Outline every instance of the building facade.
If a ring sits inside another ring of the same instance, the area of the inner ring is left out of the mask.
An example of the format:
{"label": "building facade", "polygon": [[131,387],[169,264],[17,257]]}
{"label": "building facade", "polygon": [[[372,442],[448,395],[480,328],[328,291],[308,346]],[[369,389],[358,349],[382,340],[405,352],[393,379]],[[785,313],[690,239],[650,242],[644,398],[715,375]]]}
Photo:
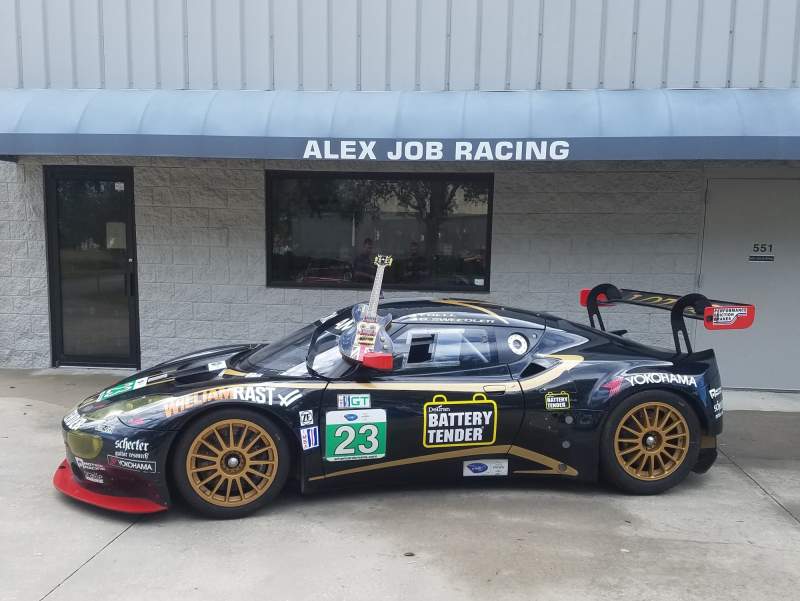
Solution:
{"label": "building facade", "polygon": [[[700,329],[691,332],[696,343],[716,346],[731,386],[783,389],[800,388],[787,347],[798,326],[783,317],[800,280],[795,267],[800,251],[790,225],[800,214],[797,71],[797,2],[484,1],[176,1],[0,2],[0,174],[0,367],[91,365],[149,366],[175,355],[223,343],[272,341],[367,294],[370,278],[359,258],[381,250],[397,257],[387,296],[460,296],[550,312],[585,322],[577,292],[598,283],[669,293],[702,292],[713,298],[756,303],[758,316],[753,330],[708,335]],[[610,329],[625,329],[633,340],[670,347],[672,336],[667,314],[627,308],[610,310]]]}

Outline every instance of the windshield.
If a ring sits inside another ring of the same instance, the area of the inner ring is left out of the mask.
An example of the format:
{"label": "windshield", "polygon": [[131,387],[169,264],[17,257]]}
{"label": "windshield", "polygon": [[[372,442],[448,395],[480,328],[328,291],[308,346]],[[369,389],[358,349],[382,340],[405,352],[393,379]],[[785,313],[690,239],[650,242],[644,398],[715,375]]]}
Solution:
{"label": "windshield", "polygon": [[313,349],[309,356],[309,347],[319,323],[306,326],[294,332],[283,339],[269,345],[261,347],[243,358],[235,367],[242,371],[259,373],[269,376],[280,376],[300,378],[311,378],[307,368],[306,358],[311,360],[312,369],[318,374],[327,378],[339,377],[353,367],[343,359],[338,347],[339,332],[333,329],[326,329],[319,333]]}

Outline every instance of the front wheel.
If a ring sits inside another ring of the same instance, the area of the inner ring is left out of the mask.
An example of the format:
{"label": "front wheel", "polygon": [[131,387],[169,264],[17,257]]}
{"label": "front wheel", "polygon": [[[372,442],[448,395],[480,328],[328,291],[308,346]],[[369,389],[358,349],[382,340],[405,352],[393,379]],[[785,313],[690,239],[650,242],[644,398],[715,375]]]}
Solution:
{"label": "front wheel", "polygon": [[260,508],[276,497],[284,485],[289,472],[290,454],[288,444],[279,428],[270,420],[259,413],[242,409],[227,409],[206,414],[190,424],[181,436],[173,456],[172,468],[176,486],[184,499],[192,508],[209,517],[218,518],[231,518],[242,517]]}
{"label": "front wheel", "polygon": [[611,412],[604,429],[601,441],[601,463],[606,479],[624,491],[635,494],[654,494],[662,492],[681,482],[696,464],[700,444],[700,426],[696,414],[686,401],[677,395],[666,391],[644,391],[627,397]]}

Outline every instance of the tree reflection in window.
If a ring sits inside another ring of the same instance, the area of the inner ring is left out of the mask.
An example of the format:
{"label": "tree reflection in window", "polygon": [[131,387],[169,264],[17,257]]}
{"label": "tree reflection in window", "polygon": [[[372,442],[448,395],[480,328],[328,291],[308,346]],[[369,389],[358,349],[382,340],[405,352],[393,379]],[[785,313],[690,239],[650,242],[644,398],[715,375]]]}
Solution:
{"label": "tree reflection in window", "polygon": [[270,236],[269,281],[271,285],[285,285],[368,288],[375,272],[371,261],[375,254],[392,254],[395,260],[384,279],[386,288],[461,290],[488,290],[488,217],[492,177],[485,175],[430,175],[354,176],[335,174],[281,173],[269,175]]}

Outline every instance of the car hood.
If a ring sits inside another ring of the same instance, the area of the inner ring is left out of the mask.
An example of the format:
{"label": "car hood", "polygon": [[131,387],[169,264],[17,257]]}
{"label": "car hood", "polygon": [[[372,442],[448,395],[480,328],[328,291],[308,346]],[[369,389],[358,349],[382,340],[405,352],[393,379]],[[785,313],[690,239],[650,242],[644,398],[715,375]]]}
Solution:
{"label": "car hood", "polygon": [[85,399],[78,407],[78,413],[82,415],[93,414],[113,408],[129,410],[138,406],[137,402],[146,397],[160,396],[171,396],[207,386],[227,378],[260,377],[260,374],[244,374],[228,367],[232,358],[256,347],[258,345],[229,345],[206,349],[190,354],[181,356],[139,372]]}

